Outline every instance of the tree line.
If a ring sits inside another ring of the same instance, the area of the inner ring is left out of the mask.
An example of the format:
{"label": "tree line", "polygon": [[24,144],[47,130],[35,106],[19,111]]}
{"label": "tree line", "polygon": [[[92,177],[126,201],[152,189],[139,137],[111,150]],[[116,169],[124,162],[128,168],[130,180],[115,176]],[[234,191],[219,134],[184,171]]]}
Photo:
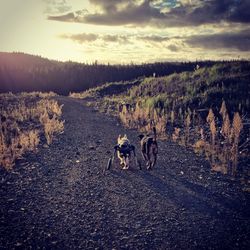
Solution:
{"label": "tree line", "polygon": [[125,81],[145,76],[161,76],[168,75],[175,72],[192,71],[199,65],[199,67],[208,66],[212,66],[215,62],[211,61],[197,62],[166,62],[142,64],[139,65],[135,64],[121,65],[99,64],[95,61],[93,64],[79,63],[69,61],[67,62],[62,62],[46,59],[39,56],[35,56],[22,53],[10,53],[0,52],[0,92],[14,92],[14,93],[22,91],[53,91],[59,94],[66,95],[70,92],[79,92],[99,85],[108,82]]}

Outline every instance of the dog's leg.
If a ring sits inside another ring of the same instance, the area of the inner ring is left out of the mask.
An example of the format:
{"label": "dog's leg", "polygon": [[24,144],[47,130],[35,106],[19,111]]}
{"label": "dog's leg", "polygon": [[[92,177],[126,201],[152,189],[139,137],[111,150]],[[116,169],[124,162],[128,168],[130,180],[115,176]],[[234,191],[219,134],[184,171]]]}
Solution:
{"label": "dog's leg", "polygon": [[125,164],[124,165],[124,160],[119,151],[117,151],[117,155],[119,160],[120,160],[120,166],[123,168]]}
{"label": "dog's leg", "polygon": [[147,165],[147,170],[150,170],[152,166],[151,167],[151,162],[149,160],[146,165]]}
{"label": "dog's leg", "polygon": [[152,154],[154,158],[152,166],[154,167],[156,163],[158,152],[158,147],[156,142],[155,142],[152,150]]}
{"label": "dog's leg", "polygon": [[153,154],[153,161],[151,167],[154,167],[157,159],[157,154]]}
{"label": "dog's leg", "polygon": [[147,158],[148,160],[147,165],[147,169],[150,169],[152,166],[152,152],[153,154],[152,150],[153,150],[152,146],[152,142],[148,140],[146,147],[147,153]]}
{"label": "dog's leg", "polygon": [[149,163],[150,163],[148,155],[144,152],[142,154],[144,159],[146,163],[147,169],[151,166],[150,165]]}
{"label": "dog's leg", "polygon": [[125,156],[124,158],[124,162],[125,164],[124,169],[129,169],[129,156]]}
{"label": "dog's leg", "polygon": [[151,144],[148,142],[146,146],[147,152],[146,150],[147,155],[147,159],[148,159],[146,166],[147,164],[147,167],[148,171],[151,167],[151,151],[152,147],[151,149]]}
{"label": "dog's leg", "polygon": [[142,156],[145,161],[147,162],[148,161],[146,153],[142,152]]}
{"label": "dog's leg", "polygon": [[146,152],[147,151],[146,148],[146,142],[144,141],[142,142],[141,143],[141,153],[144,160],[147,161],[147,157]]}
{"label": "dog's leg", "polygon": [[121,165],[122,169],[126,169],[126,160],[123,156]]}

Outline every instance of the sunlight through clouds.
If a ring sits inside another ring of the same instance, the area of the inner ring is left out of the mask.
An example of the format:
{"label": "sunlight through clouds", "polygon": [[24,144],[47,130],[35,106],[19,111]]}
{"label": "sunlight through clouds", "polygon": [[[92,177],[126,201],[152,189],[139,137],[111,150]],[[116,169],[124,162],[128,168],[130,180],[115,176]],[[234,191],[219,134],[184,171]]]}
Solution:
{"label": "sunlight through clouds", "polygon": [[207,0],[203,1],[197,0],[114,0],[107,1],[103,0],[39,0],[35,1],[31,0],[22,1],[18,0],[1,1],[0,16],[1,20],[0,29],[1,38],[0,51],[17,51],[39,55],[50,58],[65,61],[70,60],[84,62],[92,62],[96,60],[107,63],[130,63],[132,59],[135,63],[166,60],[177,61],[183,60],[210,59],[250,58],[250,50],[249,46],[250,34],[249,26],[250,20],[247,10],[250,5],[249,1],[245,0],[236,1],[230,0],[225,5],[223,1]]}

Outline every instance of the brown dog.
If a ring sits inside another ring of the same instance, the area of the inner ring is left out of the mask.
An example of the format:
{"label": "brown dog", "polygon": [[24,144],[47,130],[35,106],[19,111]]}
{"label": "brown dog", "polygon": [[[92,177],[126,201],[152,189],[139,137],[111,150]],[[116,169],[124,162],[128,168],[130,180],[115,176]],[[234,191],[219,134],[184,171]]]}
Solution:
{"label": "brown dog", "polygon": [[153,136],[148,135],[144,135],[142,134],[138,136],[140,138],[141,148],[141,152],[144,159],[146,161],[147,169],[150,169],[155,166],[155,165],[157,158],[158,151],[158,147],[156,139],[156,129],[157,128],[153,127]]}

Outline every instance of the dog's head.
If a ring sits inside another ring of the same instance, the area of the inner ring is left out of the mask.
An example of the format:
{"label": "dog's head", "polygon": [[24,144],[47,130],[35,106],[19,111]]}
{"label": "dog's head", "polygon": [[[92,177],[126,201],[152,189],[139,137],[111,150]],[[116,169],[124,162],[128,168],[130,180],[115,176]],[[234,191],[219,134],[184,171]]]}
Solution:
{"label": "dog's head", "polygon": [[130,145],[130,143],[128,139],[126,134],[123,136],[119,135],[117,141],[117,142],[119,146],[119,147],[126,146]]}

